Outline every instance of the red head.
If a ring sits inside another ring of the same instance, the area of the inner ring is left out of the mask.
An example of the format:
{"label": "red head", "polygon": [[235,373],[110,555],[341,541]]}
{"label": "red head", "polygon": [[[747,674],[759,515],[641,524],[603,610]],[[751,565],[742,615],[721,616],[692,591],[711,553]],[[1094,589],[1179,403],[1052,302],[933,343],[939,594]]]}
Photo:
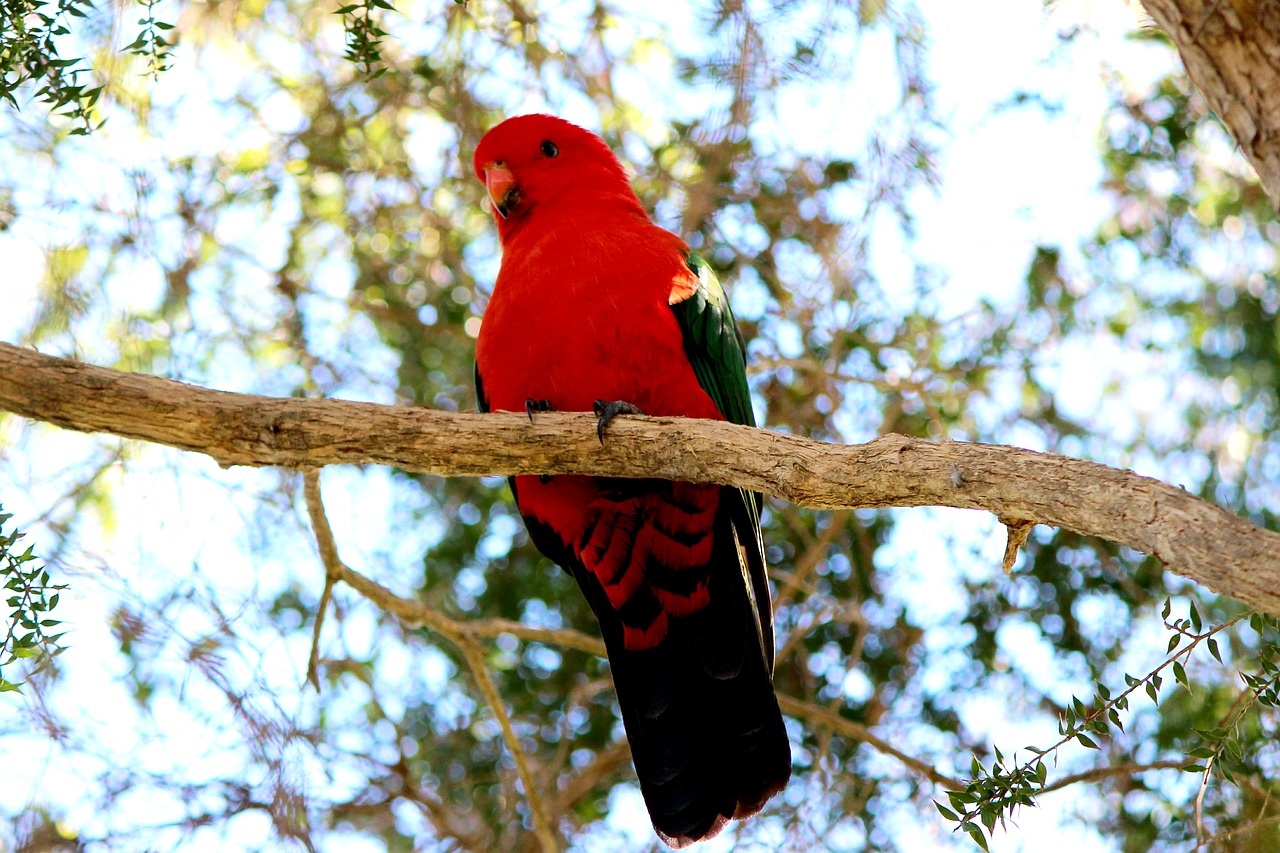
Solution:
{"label": "red head", "polygon": [[599,206],[621,204],[630,212],[644,215],[622,166],[601,138],[587,130],[554,116],[536,114],[510,118],[488,131],[477,147],[474,158],[474,173],[486,186],[493,207],[500,236],[504,243],[527,222],[535,210],[546,211],[565,204],[601,210]]}

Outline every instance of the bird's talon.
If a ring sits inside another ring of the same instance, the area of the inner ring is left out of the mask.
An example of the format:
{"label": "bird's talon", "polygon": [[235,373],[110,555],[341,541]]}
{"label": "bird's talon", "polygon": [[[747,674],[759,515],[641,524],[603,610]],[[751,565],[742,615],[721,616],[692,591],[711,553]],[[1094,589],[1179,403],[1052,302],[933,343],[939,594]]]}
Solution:
{"label": "bird's talon", "polygon": [[526,413],[531,423],[533,422],[535,413],[556,411],[548,399],[541,399],[527,398],[525,402]]}
{"label": "bird's talon", "polygon": [[636,415],[644,415],[645,413],[635,405],[625,401],[610,401],[596,400],[593,405],[593,412],[598,416],[597,433],[599,441],[603,445],[603,437],[606,427],[618,416],[623,414]]}

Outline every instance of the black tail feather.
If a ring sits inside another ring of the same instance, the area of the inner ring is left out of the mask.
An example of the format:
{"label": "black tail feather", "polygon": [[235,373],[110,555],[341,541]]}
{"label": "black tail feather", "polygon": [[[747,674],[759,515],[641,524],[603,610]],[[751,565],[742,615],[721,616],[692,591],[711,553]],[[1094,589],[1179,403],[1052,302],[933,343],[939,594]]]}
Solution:
{"label": "black tail feather", "polygon": [[[713,546],[706,576],[710,601],[702,610],[670,619],[666,637],[651,650],[626,650],[622,614],[612,606],[600,582],[555,531],[535,518],[524,517],[536,546],[575,576],[598,618],[608,654],[623,719],[645,802],[658,835],[670,846],[678,849],[718,834],[730,820],[752,816],[788,783],[791,767],[789,742],[772,684],[773,644],[772,620],[757,514],[738,489],[724,488],[715,521]],[[640,480],[610,484],[624,496],[646,486]],[[672,582],[671,573],[658,566],[655,575]]]}
{"label": "black tail feather", "polygon": [[664,842],[676,848],[714,836],[730,821],[757,813],[768,799],[783,789],[789,779],[791,759],[789,743],[772,684],[770,661],[765,653],[755,603],[748,594],[746,577],[726,507],[717,523],[710,579],[711,605],[699,612],[672,621],[667,637],[654,650],[630,651],[623,647],[621,626],[614,611],[597,609],[609,654],[613,676],[644,799],[655,827]]}

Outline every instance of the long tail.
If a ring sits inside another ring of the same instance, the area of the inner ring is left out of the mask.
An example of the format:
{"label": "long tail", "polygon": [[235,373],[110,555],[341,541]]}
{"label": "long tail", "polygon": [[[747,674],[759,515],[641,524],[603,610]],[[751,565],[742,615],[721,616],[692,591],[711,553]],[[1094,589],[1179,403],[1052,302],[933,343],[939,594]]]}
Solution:
{"label": "long tail", "polygon": [[602,627],[625,726],[646,805],[658,835],[675,849],[719,834],[730,819],[740,819],[758,812],[768,799],[785,787],[792,769],[789,743],[771,680],[771,648],[766,653],[764,633],[772,645],[772,630],[765,631],[751,593],[751,582],[726,501],[716,514],[713,549],[707,567],[708,605],[694,613],[671,619],[665,638],[652,649],[627,650],[619,613],[588,591]]}

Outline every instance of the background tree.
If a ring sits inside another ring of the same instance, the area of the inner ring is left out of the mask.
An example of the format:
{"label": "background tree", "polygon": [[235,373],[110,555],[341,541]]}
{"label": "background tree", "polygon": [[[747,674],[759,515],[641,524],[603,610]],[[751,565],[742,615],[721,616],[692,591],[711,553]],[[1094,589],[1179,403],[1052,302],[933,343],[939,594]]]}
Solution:
{"label": "background tree", "polygon": [[[896,3],[718,4],[663,16],[630,5],[490,3],[346,7],[342,17],[281,3],[149,5],[143,20],[176,25],[178,53],[158,60],[106,13],[70,36],[100,89],[79,115],[53,120],[33,103],[0,116],[0,224],[18,288],[2,326],[6,339],[99,364],[240,391],[471,408],[471,350],[498,253],[467,158],[483,130],[511,111],[543,107],[597,128],[635,167],[641,200],[718,268],[751,341],[752,382],[770,428],[850,442],[884,432],[1018,444],[1129,467],[1178,483],[1273,528],[1276,499],[1276,221],[1264,195],[1153,29],[1138,30],[1138,72],[1104,66],[1111,106],[1078,143],[1101,142],[1106,211],[1092,236],[985,241],[941,262],[921,230],[945,156],[960,159],[925,61],[948,37],[925,38],[941,11]],[[51,849],[64,842],[133,850],[196,843],[290,848],[539,849],[518,754],[527,760],[556,845],[649,847],[603,661],[586,647],[545,634],[462,641],[436,628],[412,628],[340,586],[321,638],[320,695],[302,689],[322,578],[297,474],[230,469],[137,443],[73,435],[0,415],[0,496],[77,597],[63,601],[71,649],[3,706],[6,751],[24,771],[0,796],[16,848]],[[1002,578],[993,523],[963,513],[811,512],[774,501],[766,514],[780,636],[777,681],[793,723],[796,780],[768,812],[725,842],[783,848],[892,849],[962,840],[929,800],[962,814],[1026,760],[1065,731],[1084,736],[1046,759],[1046,782],[1071,792],[1041,798],[1060,834],[1117,849],[1183,848],[1191,838],[1254,851],[1276,847],[1273,627],[1163,571],[1157,561],[1074,535],[1037,528],[1020,571]],[[444,481],[391,470],[330,470],[324,493],[338,548],[351,566],[454,621],[593,630],[571,580],[535,553],[497,479]],[[1076,62],[1098,38],[1085,19],[1062,18],[1045,63]],[[1060,111],[1069,94],[1025,88],[988,119]],[[1027,179],[994,166],[980,188]],[[1171,634],[1189,654],[1148,678],[1166,659]],[[359,24],[344,60],[341,17]],[[1132,685],[1130,706],[1094,715]],[[975,263],[995,280],[977,287],[965,276]]]}

